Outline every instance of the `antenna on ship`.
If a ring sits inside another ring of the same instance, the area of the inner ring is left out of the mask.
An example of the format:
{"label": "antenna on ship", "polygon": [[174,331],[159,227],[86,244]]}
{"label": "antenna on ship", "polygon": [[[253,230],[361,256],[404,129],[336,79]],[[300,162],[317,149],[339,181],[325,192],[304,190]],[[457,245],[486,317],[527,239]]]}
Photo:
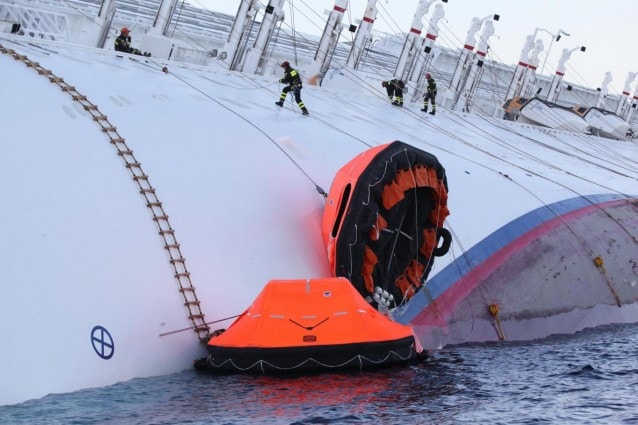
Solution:
{"label": "antenna on ship", "polygon": [[333,9],[329,14],[324,31],[321,37],[312,63],[308,69],[309,80],[310,84],[316,85],[318,80],[323,77],[329,66],[338,42],[343,27],[342,22],[343,16],[347,8],[348,0],[336,0]]}
{"label": "antenna on ship", "polygon": [[556,103],[560,90],[560,84],[562,80],[566,70],[565,62],[566,62],[574,51],[579,50],[583,52],[587,51],[585,46],[580,46],[572,49],[564,49],[561,56],[553,79],[548,92],[547,99],[550,102]]}
{"label": "antenna on ship", "polygon": [[[356,31],[355,39],[345,65],[348,68],[356,70],[359,67],[363,53],[366,47],[369,43],[371,39],[371,32],[377,14],[377,10],[376,6],[377,0],[368,0],[363,19],[360,23]],[[351,25],[351,30],[353,29]]]}

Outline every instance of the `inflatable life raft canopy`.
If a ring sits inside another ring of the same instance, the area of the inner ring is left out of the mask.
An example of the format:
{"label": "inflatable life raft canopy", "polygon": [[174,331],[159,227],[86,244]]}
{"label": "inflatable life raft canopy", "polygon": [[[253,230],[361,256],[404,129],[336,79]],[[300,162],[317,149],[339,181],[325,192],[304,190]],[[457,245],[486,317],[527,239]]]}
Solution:
{"label": "inflatable life raft canopy", "polygon": [[225,331],[212,337],[208,343],[209,357],[195,361],[195,368],[202,370],[228,373],[236,372],[274,373],[320,371],[340,369],[359,369],[389,365],[413,360],[423,356],[423,350],[413,334],[411,327],[397,323],[380,313],[364,300],[348,280],[341,278],[301,280],[273,280],[268,282],[249,308]]}
{"label": "inflatable life raft canopy", "polygon": [[447,206],[448,189],[445,170],[434,155],[399,141],[395,141],[363,152],[340,169],[335,177],[328,195],[322,223],[322,233],[331,266],[336,276],[347,277],[368,302],[384,308],[392,308],[410,299],[423,285],[432,267],[435,257],[446,254],[451,244],[451,233],[442,227],[449,212]]}

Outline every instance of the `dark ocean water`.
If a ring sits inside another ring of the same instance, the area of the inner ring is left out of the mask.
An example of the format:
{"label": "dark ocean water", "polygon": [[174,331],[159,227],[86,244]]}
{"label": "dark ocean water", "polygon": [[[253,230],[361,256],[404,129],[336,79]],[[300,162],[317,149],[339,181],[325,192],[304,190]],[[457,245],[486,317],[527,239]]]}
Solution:
{"label": "dark ocean water", "polygon": [[421,364],[376,371],[289,378],[238,375],[219,377],[191,371],[157,378],[139,379],[105,388],[88,390],[62,395],[55,395],[13,406],[0,407],[0,424],[369,424],[458,424],[462,423],[507,424],[638,424],[638,325],[617,325],[586,331],[570,336],[558,336],[536,342],[479,344],[450,347],[434,352],[428,360]]}

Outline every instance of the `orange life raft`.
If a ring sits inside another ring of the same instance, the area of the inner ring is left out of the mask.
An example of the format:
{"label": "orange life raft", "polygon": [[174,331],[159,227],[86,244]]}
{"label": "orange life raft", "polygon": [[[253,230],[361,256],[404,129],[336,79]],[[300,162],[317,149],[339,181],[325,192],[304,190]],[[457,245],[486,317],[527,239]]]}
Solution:
{"label": "orange life raft", "polygon": [[450,232],[443,228],[444,221],[449,214],[447,203],[448,190],[445,170],[434,155],[399,141],[395,141],[363,152],[339,170],[330,189],[323,217],[322,232],[331,266],[336,276],[346,277],[371,304],[391,308],[411,298],[423,285],[431,269],[434,257],[444,255],[449,249],[451,242]]}
{"label": "orange life raft", "polygon": [[383,366],[415,360],[424,356],[422,348],[413,334],[411,327],[394,322],[376,310],[362,298],[348,281],[342,278],[327,278],[303,280],[273,280],[269,282],[247,310],[225,331],[212,337],[208,343],[209,357],[195,361],[196,369],[228,373],[233,372],[278,373],[285,372],[300,372],[343,369],[358,369]]}

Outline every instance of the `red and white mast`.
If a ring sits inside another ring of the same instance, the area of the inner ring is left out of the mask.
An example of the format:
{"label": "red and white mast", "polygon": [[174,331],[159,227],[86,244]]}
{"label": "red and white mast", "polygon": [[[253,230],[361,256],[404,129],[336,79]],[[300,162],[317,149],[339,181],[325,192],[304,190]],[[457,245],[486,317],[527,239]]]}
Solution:
{"label": "red and white mast", "polygon": [[631,123],[637,107],[638,107],[638,85],[637,85],[634,91],[633,99],[632,100],[631,104],[626,113],[624,118],[627,123]]}
{"label": "red and white mast", "polygon": [[[436,2],[438,0],[420,0],[419,4],[413,18],[410,30],[406,36],[406,40],[403,46],[401,54],[394,72],[394,76],[406,81],[408,76],[410,65],[414,60],[422,43],[421,32],[422,34],[422,19],[428,12],[430,5]],[[447,0],[442,1],[447,2]]]}
{"label": "red and white mast", "polygon": [[473,97],[480,81],[483,70],[483,65],[489,46],[488,39],[494,34],[495,28],[492,20],[488,20],[484,25],[477,47],[477,51],[469,68],[462,95],[465,101],[464,111],[469,112],[471,109],[473,102]]}
{"label": "red and white mast", "polygon": [[472,21],[465,40],[465,43],[462,50],[453,75],[449,87],[453,93],[458,93],[465,81],[461,82],[463,76],[467,74],[473,54],[475,43],[476,33],[480,30],[483,23],[488,20],[498,16],[499,15],[490,15],[481,19],[474,17]]}
{"label": "red and white mast", "polygon": [[612,80],[612,76],[611,72],[606,72],[605,77],[601,85],[601,89],[595,106],[598,108],[604,108],[609,89],[608,86]]}
{"label": "red and white mast", "polygon": [[627,103],[627,99],[629,98],[630,94],[630,86],[638,74],[634,72],[629,72],[625,82],[621,98],[619,100],[618,106],[616,110],[616,114],[621,117],[623,117]]}
{"label": "red and white mast", "polygon": [[409,80],[417,89],[415,91],[415,95],[422,92],[422,86],[424,82],[423,78],[424,70],[428,69],[432,59],[432,48],[438,36],[439,30],[438,23],[444,16],[443,6],[441,4],[437,4],[432,15],[429,20],[429,25],[424,40],[423,38],[422,47],[423,53],[418,55],[417,56],[413,71],[410,75]]}
{"label": "red and white mast", "polygon": [[547,97],[547,101],[555,103],[558,97],[560,90],[560,84],[564,76],[566,69],[565,64],[571,55],[574,51],[579,50],[583,52],[586,50],[585,46],[581,46],[571,49],[564,49],[559,60],[554,77],[550,86],[549,91]]}
{"label": "red and white mast", "polygon": [[325,27],[317,48],[314,59],[307,72],[310,77],[311,81],[316,79],[321,74],[326,71],[330,62],[331,54],[334,50],[338,42],[342,28],[342,20],[348,4],[348,0],[336,0],[333,8],[328,17]]}
{"label": "red and white mast", "polygon": [[354,42],[346,62],[345,66],[352,69],[357,69],[360,63],[364,50],[370,39],[373,25],[376,18],[377,12],[376,4],[378,0],[368,0],[363,19],[359,25],[356,33]]}
{"label": "red and white mast", "polygon": [[520,95],[521,92],[524,85],[525,79],[526,71],[529,66],[529,61],[530,53],[534,46],[534,35],[527,35],[516,69],[505,96],[505,101],[509,100]]}
{"label": "red and white mast", "polygon": [[535,96],[536,88],[536,78],[535,74],[539,64],[540,60],[540,54],[544,49],[544,44],[541,39],[537,39],[533,49],[530,53],[530,58],[528,66],[525,72],[525,81],[521,93],[522,96],[527,98]]}

